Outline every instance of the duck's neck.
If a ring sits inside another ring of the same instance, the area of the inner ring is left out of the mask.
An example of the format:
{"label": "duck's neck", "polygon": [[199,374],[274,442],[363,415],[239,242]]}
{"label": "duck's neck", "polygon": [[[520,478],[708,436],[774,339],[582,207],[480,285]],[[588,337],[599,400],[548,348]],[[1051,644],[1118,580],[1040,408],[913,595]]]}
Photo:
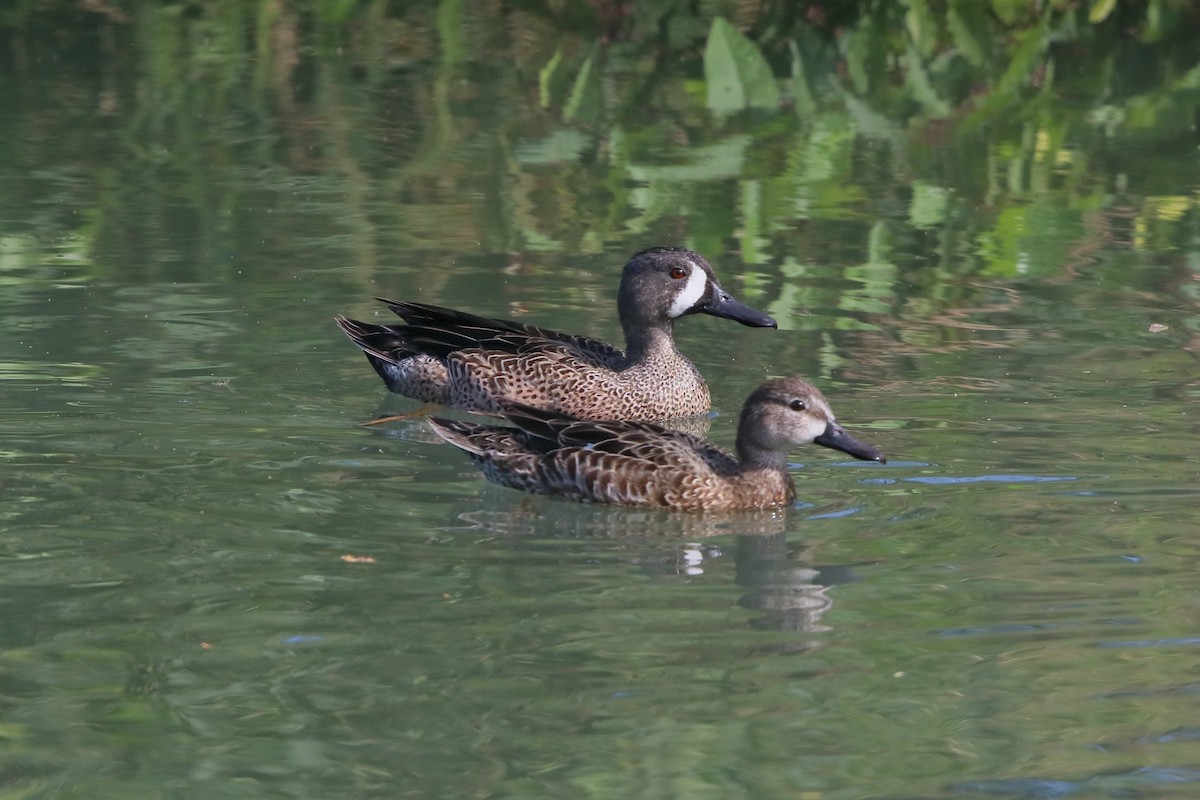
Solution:
{"label": "duck's neck", "polygon": [[760,470],[771,470],[787,475],[787,453],[774,450],[767,450],[748,445],[745,441],[745,437],[739,435],[736,444],[736,451],[743,471]]}
{"label": "duck's neck", "polygon": [[673,324],[670,320],[653,326],[626,326],[625,332],[626,342],[626,366],[633,366],[664,358],[674,360],[683,357],[676,347],[673,337]]}
{"label": "duck's neck", "polygon": [[788,505],[794,502],[796,495],[795,487],[785,464],[782,468],[754,467],[744,464],[738,473],[728,478],[737,499],[737,507],[746,509]]}
{"label": "duck's neck", "polygon": [[735,449],[743,470],[772,470],[787,475],[787,452],[771,447],[761,428],[763,423],[762,414],[747,402],[740,416],[735,443]]}

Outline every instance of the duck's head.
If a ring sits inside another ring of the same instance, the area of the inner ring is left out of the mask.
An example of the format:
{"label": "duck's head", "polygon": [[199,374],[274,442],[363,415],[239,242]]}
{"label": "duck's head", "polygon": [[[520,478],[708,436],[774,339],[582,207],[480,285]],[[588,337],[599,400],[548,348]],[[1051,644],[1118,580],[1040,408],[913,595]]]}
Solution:
{"label": "duck's head", "polygon": [[737,440],[737,448],[742,461],[779,467],[786,463],[786,454],[797,446],[814,443],[844,452],[858,459],[886,463],[886,457],[879,449],[858,440],[838,424],[825,398],[818,389],[801,378],[791,377],[768,381],[756,389],[745,402],[740,419]]}
{"label": "duck's head", "polygon": [[618,295],[618,311],[623,321],[644,327],[661,326],[688,314],[703,313],[734,320],[751,327],[777,327],[776,321],[767,314],[740,303],[721,287],[710,264],[699,254],[684,248],[655,247],[635,254],[625,266]]}

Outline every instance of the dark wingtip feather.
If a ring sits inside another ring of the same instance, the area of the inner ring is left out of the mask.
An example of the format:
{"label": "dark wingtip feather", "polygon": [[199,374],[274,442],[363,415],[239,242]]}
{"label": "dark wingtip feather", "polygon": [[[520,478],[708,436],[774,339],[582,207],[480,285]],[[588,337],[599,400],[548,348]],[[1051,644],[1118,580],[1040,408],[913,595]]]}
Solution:
{"label": "dark wingtip feather", "polygon": [[394,329],[352,319],[340,315],[334,319],[339,328],[371,359],[373,364],[375,359],[394,365],[400,363],[394,351],[404,349],[404,341]]}

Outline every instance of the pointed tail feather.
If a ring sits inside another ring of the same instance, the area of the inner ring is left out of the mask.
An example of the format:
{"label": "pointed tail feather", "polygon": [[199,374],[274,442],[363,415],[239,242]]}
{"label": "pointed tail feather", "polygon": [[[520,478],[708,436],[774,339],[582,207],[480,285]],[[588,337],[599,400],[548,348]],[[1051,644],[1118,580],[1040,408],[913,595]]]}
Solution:
{"label": "pointed tail feather", "polygon": [[484,426],[443,418],[431,417],[426,420],[435,433],[447,442],[472,455],[479,457],[484,457],[485,449],[473,440],[473,435],[479,433]]}
{"label": "pointed tail feather", "polygon": [[405,345],[404,339],[395,328],[362,322],[339,315],[334,319],[337,325],[364,353],[391,364],[398,364],[399,360],[413,354]]}

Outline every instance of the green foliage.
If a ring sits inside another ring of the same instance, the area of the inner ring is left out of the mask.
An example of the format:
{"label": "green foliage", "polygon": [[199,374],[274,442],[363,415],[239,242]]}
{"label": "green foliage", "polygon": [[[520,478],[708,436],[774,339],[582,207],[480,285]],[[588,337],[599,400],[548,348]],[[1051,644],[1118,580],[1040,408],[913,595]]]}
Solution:
{"label": "green foliage", "polygon": [[1110,16],[1117,6],[1117,0],[1092,0],[1091,6],[1088,15],[1088,21],[1094,24],[1102,22]]}
{"label": "green foliage", "polygon": [[[1134,172],[1154,239],[1179,242],[1190,217],[1157,214],[1159,196],[1172,197],[1200,96],[1200,49],[1190,31],[1198,12],[1184,0],[1153,0],[1143,5],[911,0],[830,5],[824,18],[782,2],[755,6],[663,0],[631,7],[527,3],[478,10],[458,0],[397,4],[385,0],[186,4],[145,1],[125,4],[120,15],[68,15],[68,4],[16,4],[0,20],[25,50],[14,73],[19,84],[39,80],[30,65],[59,44],[41,33],[48,26],[84,38],[101,26],[118,46],[102,59],[112,134],[94,153],[58,133],[73,126],[65,113],[8,117],[0,178],[33,159],[80,165],[83,214],[36,216],[45,240],[77,237],[107,271],[156,261],[164,224],[193,224],[199,260],[292,237],[262,230],[288,215],[264,219],[248,209],[291,209],[290,223],[330,247],[345,240],[365,276],[395,248],[596,251],[678,236],[713,253],[737,246],[756,292],[795,327],[815,324],[801,312],[810,272],[787,274],[786,263],[842,270],[884,263],[897,274],[921,268],[938,278],[919,282],[931,308],[962,299],[932,292],[938,282],[981,273],[1008,277],[1052,275],[1088,231],[1083,222],[1116,200],[1109,187],[1129,168],[1109,154],[1131,145],[1148,154]],[[901,300],[879,279],[826,304],[865,312]],[[42,198],[13,193],[2,208],[56,207]],[[157,208],[188,209],[170,223]],[[1036,227],[1051,222],[1067,246]],[[41,142],[39,153],[20,152],[26,142]],[[220,261],[200,268],[225,275]],[[1045,257],[1028,258],[1031,240]],[[161,269],[176,268],[164,251]]]}
{"label": "green foliage", "polygon": [[734,28],[721,16],[713,20],[704,54],[704,70],[707,87],[707,107],[716,112],[730,112],[748,108],[776,109],[780,100],[780,93],[774,76],[768,63],[754,43]]}
{"label": "green foliage", "polygon": [[563,111],[563,121],[568,122],[595,122],[599,120],[601,112],[600,83],[600,67],[597,62],[600,54],[599,45],[595,43],[585,58],[577,74]]}
{"label": "green foliage", "polygon": [[994,38],[988,27],[987,17],[980,4],[969,0],[956,0],[949,5],[945,21],[947,30],[954,46],[960,55],[976,68],[985,68],[990,60],[989,48]]}

